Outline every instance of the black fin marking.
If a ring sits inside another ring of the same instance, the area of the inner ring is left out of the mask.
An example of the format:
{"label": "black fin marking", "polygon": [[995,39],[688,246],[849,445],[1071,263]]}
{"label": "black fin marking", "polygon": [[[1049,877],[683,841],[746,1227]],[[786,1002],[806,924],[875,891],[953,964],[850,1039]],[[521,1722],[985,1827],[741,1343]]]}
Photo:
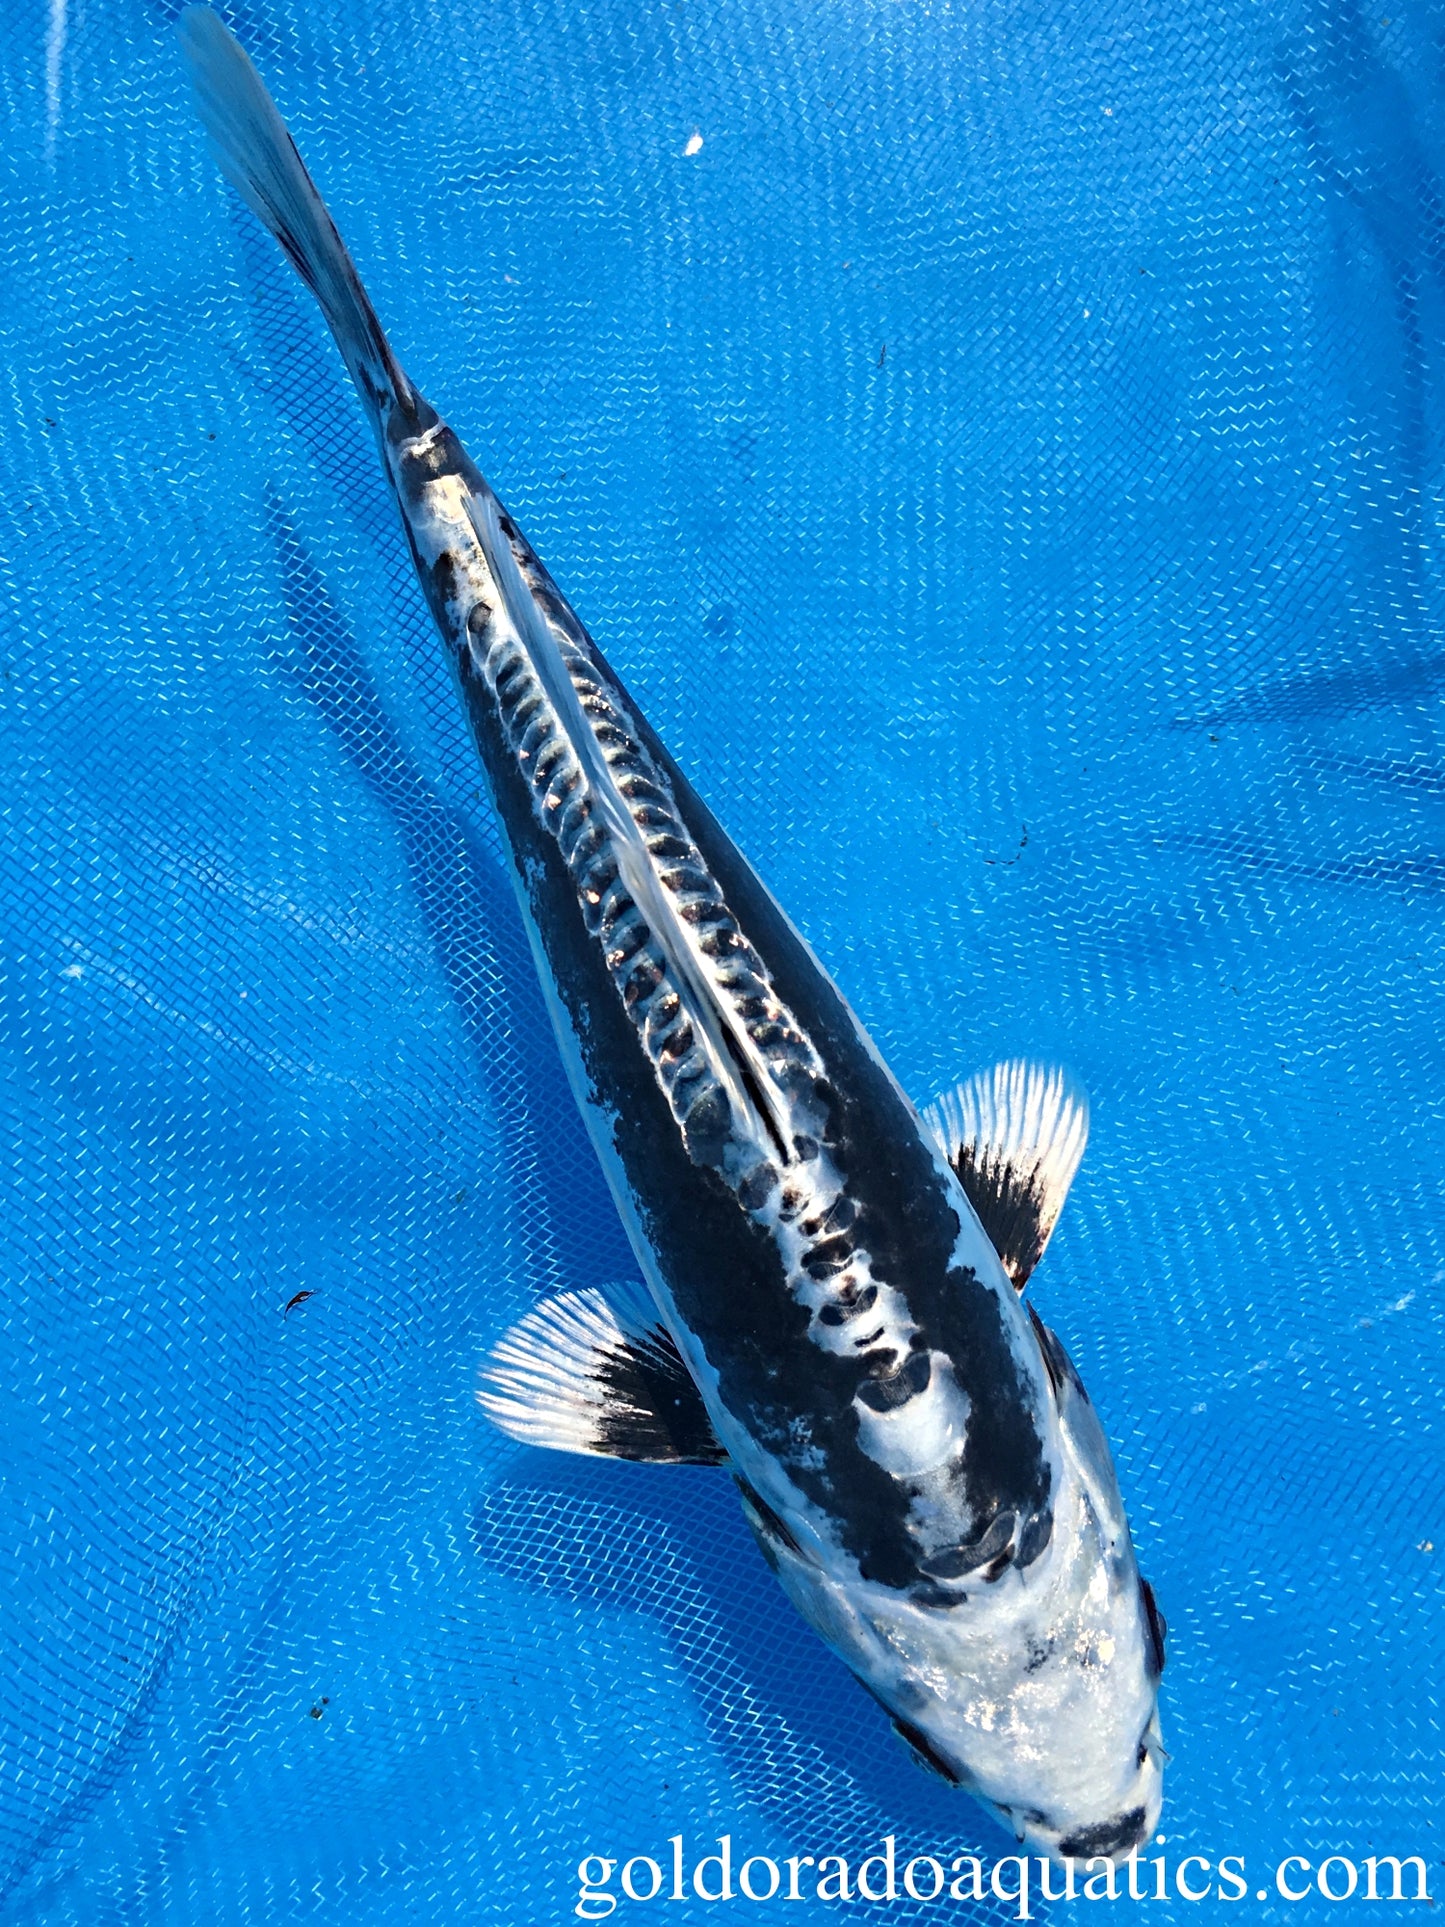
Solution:
{"label": "black fin marking", "polygon": [[493,1422],[512,1438],[551,1449],[634,1461],[718,1465],[726,1459],[694,1382],[655,1308],[638,1294],[618,1289],[608,1295],[593,1289],[544,1300],[499,1341],[485,1366],[477,1399]]}
{"label": "black fin marking", "polygon": [[1088,1097],[1071,1074],[1061,1067],[1021,1059],[1004,1062],[962,1083],[924,1109],[922,1115],[945,1152],[1014,1285],[1021,1292],[1048,1243],[1088,1140]]}

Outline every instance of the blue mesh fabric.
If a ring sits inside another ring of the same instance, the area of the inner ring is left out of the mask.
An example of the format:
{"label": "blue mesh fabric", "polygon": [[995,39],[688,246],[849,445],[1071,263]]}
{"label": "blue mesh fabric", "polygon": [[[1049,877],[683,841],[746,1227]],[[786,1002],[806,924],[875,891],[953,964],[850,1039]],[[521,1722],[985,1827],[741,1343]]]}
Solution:
{"label": "blue mesh fabric", "polygon": [[[459,430],[695,782],[798,920],[918,1100],[1003,1054],[1064,1057],[1092,1090],[1094,1140],[1035,1292],[1105,1414],[1142,1558],[1170,1621],[1166,1833],[1176,1852],[1246,1854],[1253,1888],[1285,1852],[1441,1854],[1442,1504],[1442,566],[1445,32],[1424,0],[1227,0],[496,0],[253,0],[226,13],[275,88],[413,376]],[[1008,1850],[980,1812],[909,1765],[883,1719],[783,1602],[720,1475],[567,1461],[507,1444],[472,1403],[482,1352],[541,1293],[630,1274],[630,1256],[565,1088],[475,765],[362,419],[309,297],[213,168],[190,115],[166,7],[130,0],[16,0],[0,21],[7,137],[0,163],[0,668],[6,1660],[0,1674],[0,1912],[20,1923],[535,1922],[571,1917],[580,1855],[702,1850],[724,1830],[751,1853]]]}

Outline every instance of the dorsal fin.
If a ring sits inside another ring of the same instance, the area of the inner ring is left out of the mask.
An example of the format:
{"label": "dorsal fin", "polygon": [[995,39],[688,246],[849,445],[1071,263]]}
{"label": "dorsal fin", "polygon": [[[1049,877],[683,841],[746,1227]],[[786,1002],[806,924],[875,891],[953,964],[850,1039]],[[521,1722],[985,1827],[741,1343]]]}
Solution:
{"label": "dorsal fin", "polygon": [[1005,1061],[964,1081],[921,1112],[954,1169],[1014,1285],[1021,1292],[1048,1243],[1088,1140],[1089,1108],[1085,1090],[1066,1068],[1024,1058]]}
{"label": "dorsal fin", "polygon": [[659,1463],[720,1464],[725,1458],[694,1382],[654,1306],[635,1289],[616,1288],[607,1294],[593,1288],[544,1299],[497,1342],[483,1370],[477,1398],[489,1417],[506,1435],[527,1443],[580,1454]]}

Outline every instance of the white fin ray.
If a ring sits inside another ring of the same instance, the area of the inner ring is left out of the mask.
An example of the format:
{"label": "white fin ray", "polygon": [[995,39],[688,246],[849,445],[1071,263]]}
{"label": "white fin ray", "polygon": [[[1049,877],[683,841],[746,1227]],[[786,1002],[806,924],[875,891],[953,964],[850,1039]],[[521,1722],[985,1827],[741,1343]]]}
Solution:
{"label": "white fin ray", "polygon": [[719,1464],[724,1458],[695,1385],[654,1307],[635,1288],[617,1287],[606,1293],[592,1288],[544,1299],[500,1339],[484,1366],[477,1397],[485,1413],[500,1430],[521,1442],[577,1454],[661,1463]]}
{"label": "white fin ray", "polygon": [[1022,1290],[1047,1245],[1084,1152],[1089,1132],[1089,1100],[1080,1082],[1062,1065],[1012,1058],[973,1076],[933,1101],[920,1113],[947,1156],[1017,1289]]}

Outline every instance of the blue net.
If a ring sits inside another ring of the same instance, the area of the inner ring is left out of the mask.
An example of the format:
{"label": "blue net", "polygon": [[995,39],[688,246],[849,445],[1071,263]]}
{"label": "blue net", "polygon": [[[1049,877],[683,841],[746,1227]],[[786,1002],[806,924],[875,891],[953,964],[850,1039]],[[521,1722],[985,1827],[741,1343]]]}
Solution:
{"label": "blue net", "polygon": [[[1442,583],[1445,98],[1440,13],[1422,4],[969,0],[500,0],[495,8],[258,0],[226,10],[288,115],[410,373],[459,431],[695,783],[795,917],[918,1101],[996,1057],[1033,1052],[1072,1063],[1093,1094],[1093,1142],[1034,1292],[1104,1413],[1141,1556],[1172,1627],[1165,1695],[1167,1852],[1245,1856],[1252,1899],[1282,1856],[1421,1854],[1441,1874],[1442,1460]],[[787,1855],[1008,1852],[980,1810],[913,1769],[868,1700],[783,1601],[720,1474],[564,1460],[507,1443],[473,1405],[481,1355],[540,1294],[631,1276],[631,1258],[563,1080],[475,762],[363,420],[308,295],[217,174],[194,125],[165,5],[22,0],[0,22],[7,139],[0,167],[0,667],[6,1663],[0,1674],[0,1911],[27,1924],[572,1919],[583,1854]],[[616,1919],[716,1918],[715,1905],[658,1901]],[[898,1897],[898,1920],[962,1912]]]}

